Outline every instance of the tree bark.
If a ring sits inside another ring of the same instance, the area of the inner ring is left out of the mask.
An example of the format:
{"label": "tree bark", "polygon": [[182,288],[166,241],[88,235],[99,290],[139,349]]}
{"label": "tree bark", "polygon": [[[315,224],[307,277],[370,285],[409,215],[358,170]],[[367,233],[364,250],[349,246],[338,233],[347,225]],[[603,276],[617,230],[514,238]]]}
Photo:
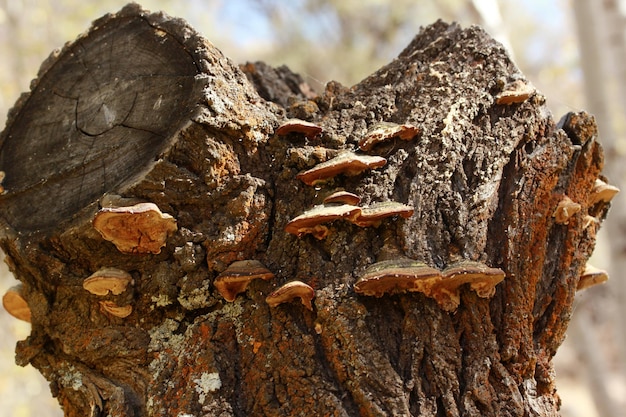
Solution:
{"label": "tree bark", "polygon": [[[531,87],[500,45],[478,27],[463,29],[440,21],[422,30],[396,60],[349,89],[333,81],[315,97],[296,74],[259,63],[237,67],[182,21],[160,14],[149,14],[134,5],[95,21],[90,31],[46,60],[30,92],[19,99],[0,138],[0,168],[5,174],[0,210],[3,225],[0,245],[31,309],[32,334],[17,346],[17,364],[32,364],[48,379],[67,416],[269,416],[288,415],[551,416],[559,413],[552,359],[564,337],[578,280],[594,247],[596,230],[609,205],[590,198],[603,164],[594,118],[585,113],[569,114],[556,125],[539,92],[513,93],[508,105],[502,97],[507,90]],[[356,293],[353,286],[369,265],[388,257],[415,259],[440,270],[460,260],[478,261],[506,272],[493,297],[483,299],[467,286],[461,289],[459,307],[447,310],[429,296],[414,291],[373,297]],[[295,236],[284,231],[287,223],[341,188],[362,197],[360,208],[390,200],[413,207],[410,218],[392,217],[362,228],[345,219],[329,222],[324,236]],[[145,249],[159,237],[149,231],[139,235],[128,254],[95,230],[93,218],[112,207],[151,202],[177,222],[161,249]],[[386,166],[353,175],[339,175],[311,187],[295,176],[345,150],[386,157]],[[275,276],[270,280],[255,280],[232,302],[225,301],[213,282],[233,261],[260,260]],[[411,140],[392,139],[365,152],[357,148],[369,128],[382,121],[416,125],[420,133]],[[95,295],[83,289],[83,281],[105,266],[129,273],[133,280],[121,294]],[[265,298],[281,284],[300,279],[315,289],[312,311],[296,301],[269,308]],[[277,127],[293,116],[322,126],[320,135],[275,134]],[[566,195],[581,208],[563,219],[554,214]],[[127,317],[110,307],[133,308]]]}

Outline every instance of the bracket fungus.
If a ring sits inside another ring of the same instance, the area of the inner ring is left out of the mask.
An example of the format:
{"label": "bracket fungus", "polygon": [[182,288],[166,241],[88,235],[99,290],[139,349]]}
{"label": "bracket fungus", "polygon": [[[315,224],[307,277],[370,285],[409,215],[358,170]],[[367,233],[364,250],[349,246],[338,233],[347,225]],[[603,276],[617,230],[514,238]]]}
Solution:
{"label": "bracket fungus", "polygon": [[300,298],[302,303],[307,309],[312,311],[312,304],[311,302],[314,296],[314,291],[312,287],[305,283],[300,281],[291,281],[278,288],[266,297],[267,304],[271,307],[275,307],[282,303],[289,302],[296,298]]}
{"label": "bracket fungus", "polygon": [[521,80],[517,80],[513,82],[506,85],[503,91],[496,96],[496,104],[507,105],[517,103],[521,103],[525,101],[533,95],[536,91],[534,87],[527,82]]}
{"label": "bracket fungus", "polygon": [[127,272],[116,268],[108,267],[104,267],[94,273],[83,281],[83,288],[94,295],[105,296],[110,292],[114,295],[118,295],[124,292],[127,286],[132,280],[131,275]]}
{"label": "bracket fungus", "polygon": [[245,291],[248,285],[252,280],[257,279],[269,280],[274,278],[274,274],[265,267],[260,261],[254,260],[243,260],[233,262],[229,267],[216,277],[214,284],[219,293],[223,296],[226,301],[231,302],[235,300],[237,295]]}
{"label": "bracket fungus", "polygon": [[345,191],[337,191],[324,198],[323,203],[326,204],[347,204],[356,206],[360,203],[361,199],[360,197],[352,193]]}
{"label": "bracket fungus", "polygon": [[495,286],[502,281],[506,277],[504,271],[498,268],[492,268],[480,262],[465,260],[461,260],[450,265],[442,271],[442,280],[434,287],[433,296],[442,308],[447,311],[454,311],[460,303],[460,287],[465,284],[470,284],[470,288],[476,292],[479,297],[484,298],[491,298],[495,293]]}
{"label": "bracket fungus", "polygon": [[176,220],[171,215],[161,212],[157,205],[150,203],[140,203],[129,207],[106,207],[101,209],[93,219],[93,226],[101,234],[104,239],[112,242],[122,253],[149,253],[158,254],[166,243],[168,236],[177,230]]}
{"label": "bracket fungus", "polygon": [[586,264],[585,269],[582,275],[581,275],[577,286],[577,290],[582,290],[590,287],[596,285],[606,282],[609,278],[608,273],[604,270],[595,267],[589,264]]}
{"label": "bracket fungus", "polygon": [[589,215],[585,215],[583,218],[583,229],[586,229],[593,225],[597,225],[596,226],[600,224],[600,222],[596,217]]}
{"label": "bracket fungus", "polygon": [[370,296],[381,297],[386,294],[393,294],[407,292],[421,292],[428,296],[430,295],[432,287],[441,280],[441,275],[440,271],[421,262],[409,259],[392,259],[378,262],[369,266],[355,284],[354,288],[357,293]]}
{"label": "bracket fungus", "polygon": [[553,216],[557,224],[568,224],[571,217],[575,214],[581,210],[581,205],[571,200],[568,196],[564,196],[557,206],[553,214]]}
{"label": "bracket fungus", "polygon": [[326,181],[331,178],[340,174],[351,176],[359,174],[365,170],[379,168],[385,165],[388,161],[384,158],[379,156],[358,155],[350,151],[343,151],[333,158],[317,165],[309,170],[298,174],[296,177],[308,185],[314,185],[318,183]]}
{"label": "bracket fungus", "polygon": [[23,295],[23,287],[21,283],[17,285],[9,288],[2,298],[2,303],[4,308],[9,314],[18,319],[30,323],[31,321],[31,311],[26,300]]}
{"label": "bracket fungus", "polygon": [[362,208],[347,204],[340,205],[318,205],[291,220],[285,227],[285,231],[300,237],[305,234],[312,234],[319,239],[326,237],[328,230],[324,224],[339,219],[346,219],[352,222],[360,213]]}
{"label": "bracket fungus", "polygon": [[373,126],[359,142],[359,148],[364,151],[368,151],[378,144],[382,143],[397,137],[398,138],[404,140],[411,140],[419,133],[419,129],[415,126],[410,124],[399,124],[388,122],[382,122]]}
{"label": "bracket fungus", "polygon": [[381,202],[375,203],[367,207],[363,207],[360,213],[353,221],[354,224],[363,227],[380,225],[381,221],[386,218],[395,216],[399,216],[404,218],[408,218],[413,215],[414,211],[413,207],[394,201],[389,201],[385,202]]}
{"label": "bracket fungus", "polygon": [[125,318],[129,316],[132,312],[132,305],[118,306],[114,301],[101,301],[99,302],[101,310],[113,316],[121,318]]}
{"label": "bracket fungus", "polygon": [[601,201],[606,203],[610,202],[613,198],[620,190],[616,187],[611,185],[600,179],[596,179],[595,183],[590,196],[589,201],[590,205],[594,205]]}
{"label": "bracket fungus", "polygon": [[284,136],[293,133],[299,133],[305,135],[308,139],[312,139],[321,133],[323,129],[319,126],[313,123],[298,119],[290,119],[284,123],[279,126],[275,133],[280,136]]}

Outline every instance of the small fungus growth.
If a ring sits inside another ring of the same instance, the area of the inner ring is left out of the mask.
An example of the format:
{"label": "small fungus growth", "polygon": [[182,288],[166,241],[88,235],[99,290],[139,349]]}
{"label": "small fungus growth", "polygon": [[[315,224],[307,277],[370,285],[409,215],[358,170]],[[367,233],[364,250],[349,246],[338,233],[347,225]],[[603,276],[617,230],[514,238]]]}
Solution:
{"label": "small fungus growth", "polygon": [[291,281],[280,287],[269,295],[266,299],[267,304],[271,307],[275,307],[282,303],[289,302],[297,298],[300,298],[301,302],[308,310],[312,310],[312,304],[311,302],[314,297],[314,291],[312,287],[305,283],[300,281]]}
{"label": "small fungus growth", "polygon": [[24,296],[23,284],[19,284],[10,288],[9,288],[2,298],[2,303],[4,308],[9,314],[18,319],[30,323],[31,321],[31,311]]}
{"label": "small fungus growth", "polygon": [[388,141],[396,137],[403,140],[411,140],[419,133],[419,129],[415,126],[410,124],[399,124],[387,122],[382,122],[373,126],[359,142],[359,148],[364,151],[368,151],[378,144]]}
{"label": "small fungus growth", "polygon": [[553,214],[556,223],[561,224],[568,224],[571,217],[575,214],[581,210],[581,205],[572,201],[568,196],[564,196],[557,206]]}
{"label": "small fungus growth", "polygon": [[233,302],[238,294],[244,292],[251,281],[255,279],[269,280],[274,278],[274,274],[269,270],[260,262],[256,260],[242,260],[234,262],[215,279],[214,284],[219,293],[223,296],[226,301]]}
{"label": "small fungus growth", "polygon": [[392,259],[378,262],[369,266],[364,273],[358,280],[354,286],[355,292],[370,296],[381,297],[386,294],[394,294],[408,292],[421,292],[428,296],[432,293],[432,288],[437,282],[441,280],[441,274],[439,270],[428,266],[422,262],[409,259]]}
{"label": "small fungus growth", "polygon": [[308,185],[314,185],[318,183],[325,182],[331,178],[341,174],[351,176],[357,175],[366,170],[383,167],[388,161],[384,158],[379,156],[359,155],[349,151],[344,151],[335,157],[325,162],[321,163],[310,169],[297,175],[296,177]]}
{"label": "small fungus growth", "polygon": [[605,282],[609,279],[608,273],[604,270],[595,267],[589,264],[587,264],[583,273],[580,277],[577,287],[577,290],[583,290],[595,285],[601,284]]}
{"label": "small fungus growth", "polygon": [[93,220],[93,226],[100,233],[104,239],[112,242],[120,252],[129,253],[149,253],[158,254],[166,243],[168,236],[177,230],[176,220],[171,215],[162,213],[154,203],[140,203],[129,207],[103,207],[96,215]]}
{"label": "small fungus growth", "polygon": [[100,269],[83,281],[83,288],[94,295],[105,296],[110,292],[114,295],[118,295],[124,292],[127,286],[132,280],[131,275],[125,271],[115,268],[105,267]]}

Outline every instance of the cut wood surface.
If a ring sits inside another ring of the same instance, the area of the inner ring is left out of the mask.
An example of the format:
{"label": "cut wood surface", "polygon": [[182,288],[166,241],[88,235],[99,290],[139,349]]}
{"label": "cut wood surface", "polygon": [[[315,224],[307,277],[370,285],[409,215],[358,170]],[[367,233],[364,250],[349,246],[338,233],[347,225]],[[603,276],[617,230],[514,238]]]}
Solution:
{"label": "cut wood surface", "polygon": [[[0,197],[0,246],[30,308],[32,334],[17,345],[17,363],[33,365],[48,379],[67,416],[411,416],[556,416],[559,406],[552,361],[568,326],[574,295],[610,203],[592,196],[604,162],[594,119],[585,112],[571,113],[555,123],[542,96],[512,63],[502,46],[477,27],[465,28],[439,21],[423,29],[395,60],[351,88],[332,81],[317,95],[287,67],[274,68],[259,62],[238,67],[181,20],[129,6],[94,22],[90,30],[46,60],[30,92],[18,100],[0,137],[0,169],[5,174]],[[429,284],[406,284],[372,296],[355,292],[355,284],[373,264],[383,261],[396,268],[406,264],[429,266]],[[347,152],[386,160],[372,168],[342,170],[309,186],[298,175]],[[323,201],[340,190],[361,198],[341,215],[307,224],[310,230],[290,232],[287,223],[305,213],[337,212],[338,204]],[[102,268],[113,268],[125,277],[125,287],[116,292],[89,293],[82,284]],[[410,125],[413,138],[386,136],[360,149],[359,142],[384,121],[383,126]],[[266,297],[298,280],[315,290],[308,309],[309,289],[277,303]],[[94,228],[94,219],[111,212],[124,212],[124,219],[107,225],[106,234]],[[471,280],[486,272],[499,278],[494,292]],[[214,283],[228,275],[235,282],[226,301]],[[378,214],[390,207],[404,207],[402,214]],[[442,283],[453,275],[461,284]]]}

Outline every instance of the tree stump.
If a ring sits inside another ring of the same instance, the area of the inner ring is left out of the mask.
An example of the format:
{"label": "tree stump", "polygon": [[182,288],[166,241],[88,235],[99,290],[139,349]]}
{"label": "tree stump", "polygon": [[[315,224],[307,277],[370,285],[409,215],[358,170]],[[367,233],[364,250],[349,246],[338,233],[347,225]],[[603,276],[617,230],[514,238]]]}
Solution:
{"label": "tree stump", "polygon": [[[557,125],[545,105],[545,101],[513,64],[502,47],[479,28],[438,22],[422,30],[397,59],[349,89],[331,81],[318,96],[290,69],[250,63],[238,68],[184,22],[130,5],[93,23],[92,29],[48,58],[29,92],[19,99],[0,138],[0,168],[5,174],[0,202],[1,246],[12,271],[22,284],[19,291],[31,310],[32,334],[17,345],[17,363],[34,365],[49,381],[67,416],[385,416],[554,416],[560,407],[551,360],[565,336],[574,294],[610,202],[596,196],[603,162],[594,119],[584,112],[567,114]],[[302,281],[314,290],[309,310],[306,292],[276,304],[265,299],[291,281]],[[488,274],[497,278],[491,285],[470,280]],[[335,157],[365,160],[336,167]],[[241,284],[247,273],[265,278]],[[323,201],[338,191],[339,204]],[[366,290],[366,275],[374,286]]]}

